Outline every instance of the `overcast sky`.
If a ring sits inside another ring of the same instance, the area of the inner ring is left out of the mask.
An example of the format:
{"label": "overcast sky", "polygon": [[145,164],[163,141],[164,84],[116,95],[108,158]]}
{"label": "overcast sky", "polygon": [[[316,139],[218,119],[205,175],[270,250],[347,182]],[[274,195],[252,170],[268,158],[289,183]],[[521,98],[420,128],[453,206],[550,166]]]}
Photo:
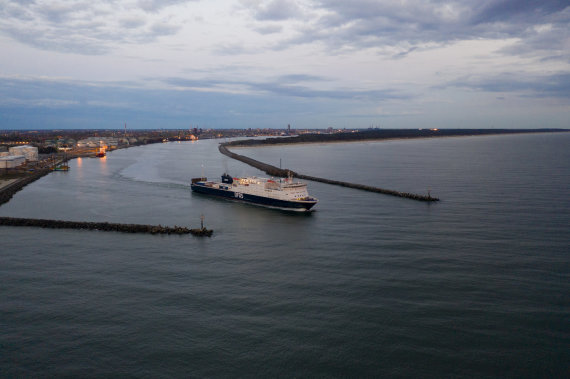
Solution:
{"label": "overcast sky", "polygon": [[570,10],[569,1],[499,0],[420,1],[408,0],[190,0],[76,0],[0,0],[0,129],[85,128],[122,128],[126,121],[129,128],[265,128],[283,128],[290,124],[294,128],[366,128],[372,126],[384,128],[570,128]]}

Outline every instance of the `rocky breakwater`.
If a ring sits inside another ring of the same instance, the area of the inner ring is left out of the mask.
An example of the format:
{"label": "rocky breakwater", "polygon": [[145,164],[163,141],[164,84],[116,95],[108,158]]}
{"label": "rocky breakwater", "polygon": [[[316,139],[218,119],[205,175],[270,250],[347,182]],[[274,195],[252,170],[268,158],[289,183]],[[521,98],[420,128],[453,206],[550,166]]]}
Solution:
{"label": "rocky breakwater", "polygon": [[225,144],[219,144],[219,151],[223,154],[227,156],[240,161],[263,171],[269,175],[279,177],[286,177],[290,174],[297,178],[314,181],[351,188],[372,192],[373,192],[420,201],[431,202],[439,201],[439,198],[430,196],[431,194],[425,195],[409,193],[392,190],[376,187],[360,184],[322,178],[297,173],[287,169],[281,169],[245,156],[237,154],[228,150]]}
{"label": "rocky breakwater", "polygon": [[170,227],[159,225],[125,224],[102,222],[89,222],[69,221],[42,219],[14,218],[10,217],[0,217],[0,225],[7,226],[19,226],[36,227],[58,229],[70,229],[89,230],[108,231],[130,233],[165,234],[174,234],[178,235],[187,234],[191,234],[197,236],[203,236],[212,237],[213,231],[204,227],[193,229],[178,226]]}
{"label": "rocky breakwater", "polygon": [[[102,222],[86,222],[40,219],[0,217],[0,225],[9,226],[20,226],[37,227],[57,229],[73,229],[88,230],[109,231],[131,233],[166,234],[191,234],[195,236],[201,236],[212,237],[213,230],[205,228],[202,223],[201,228],[171,227],[158,225],[125,224]],[[6,203],[19,191],[29,184],[52,172],[52,169],[42,169],[26,175],[5,186],[0,189],[0,205]]]}

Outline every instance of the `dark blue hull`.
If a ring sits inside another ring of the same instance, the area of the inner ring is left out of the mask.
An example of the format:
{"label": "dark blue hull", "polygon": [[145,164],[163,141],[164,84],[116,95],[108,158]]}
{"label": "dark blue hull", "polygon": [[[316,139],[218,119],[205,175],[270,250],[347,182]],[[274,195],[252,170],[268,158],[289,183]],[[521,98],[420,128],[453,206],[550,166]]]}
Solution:
{"label": "dark blue hull", "polygon": [[191,183],[191,189],[196,192],[206,194],[238,201],[246,202],[269,207],[301,211],[309,211],[316,203],[316,201],[288,201],[253,195],[215,188],[205,186],[199,183]]}

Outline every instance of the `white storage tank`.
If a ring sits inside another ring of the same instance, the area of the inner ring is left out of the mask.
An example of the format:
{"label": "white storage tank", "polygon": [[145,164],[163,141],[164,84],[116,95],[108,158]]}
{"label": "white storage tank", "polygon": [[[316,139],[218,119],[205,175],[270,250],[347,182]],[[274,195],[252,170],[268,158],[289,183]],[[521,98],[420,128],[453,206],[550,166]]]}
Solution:
{"label": "white storage tank", "polygon": [[37,161],[38,159],[38,148],[33,146],[28,145],[24,145],[22,146],[10,147],[9,149],[10,155],[19,156],[25,156],[25,159],[29,161]]}
{"label": "white storage tank", "polygon": [[8,169],[17,167],[25,163],[26,159],[25,156],[19,155],[17,156],[12,156],[0,157],[0,168],[6,168]]}

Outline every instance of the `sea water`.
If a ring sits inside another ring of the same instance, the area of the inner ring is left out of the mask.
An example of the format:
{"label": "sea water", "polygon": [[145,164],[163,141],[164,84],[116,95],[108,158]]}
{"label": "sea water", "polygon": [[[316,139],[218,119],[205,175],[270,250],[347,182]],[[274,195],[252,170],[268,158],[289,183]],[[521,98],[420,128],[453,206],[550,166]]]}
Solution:
{"label": "sea water", "polygon": [[313,213],[298,214],[192,194],[188,185],[192,176],[216,179],[223,173],[264,176],[262,172],[219,154],[216,140],[148,145],[110,152],[106,158],[83,158],[70,161],[70,172],[54,172],[26,187],[0,208],[1,216],[197,227],[203,214],[206,226],[215,230],[213,237],[139,235],[108,232],[0,227],[0,377],[59,376],[227,377],[231,376],[354,377],[373,376],[420,377],[560,377],[568,374],[570,355],[569,249],[570,241],[570,134],[562,133],[283,146],[233,149],[238,153],[305,174],[436,196],[442,201],[431,204],[308,181],[309,193],[320,200]]}

